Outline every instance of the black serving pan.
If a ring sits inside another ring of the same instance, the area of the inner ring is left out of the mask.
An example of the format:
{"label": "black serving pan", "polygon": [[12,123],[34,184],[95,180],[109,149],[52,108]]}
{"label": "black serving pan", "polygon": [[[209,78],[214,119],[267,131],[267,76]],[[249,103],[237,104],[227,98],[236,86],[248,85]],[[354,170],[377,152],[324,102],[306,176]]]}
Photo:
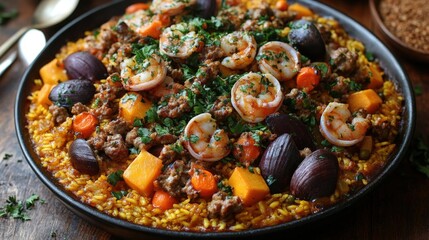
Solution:
{"label": "black serving pan", "polygon": [[153,228],[138,225],[106,215],[91,207],[82,203],[75,197],[64,189],[40,164],[40,160],[34,151],[26,125],[25,115],[30,107],[27,98],[35,87],[33,80],[39,78],[39,69],[45,64],[49,62],[67,41],[73,41],[84,35],[84,31],[95,29],[115,15],[122,15],[131,1],[124,1],[114,2],[97,8],[79,17],[63,28],[52,37],[45,48],[28,69],[22,78],[16,99],[15,112],[15,124],[20,145],[28,163],[44,184],[72,211],[89,222],[115,235],[124,237],[127,239],[136,238],[153,239],[166,238],[204,239],[211,238],[230,238],[252,237],[292,230],[298,227],[303,228],[309,224],[337,213],[355,203],[374,188],[396,168],[401,160],[405,157],[413,135],[415,124],[415,104],[414,95],[408,78],[403,68],[398,62],[389,49],[373,34],[365,28],[344,14],[316,1],[304,0],[298,1],[310,7],[320,15],[333,17],[343,25],[350,35],[361,41],[365,44],[368,51],[373,53],[379,60],[386,73],[392,78],[404,96],[403,124],[398,135],[396,150],[385,167],[374,180],[354,195],[332,207],[320,212],[298,220],[274,226],[237,232],[213,232],[209,233],[179,232]]}

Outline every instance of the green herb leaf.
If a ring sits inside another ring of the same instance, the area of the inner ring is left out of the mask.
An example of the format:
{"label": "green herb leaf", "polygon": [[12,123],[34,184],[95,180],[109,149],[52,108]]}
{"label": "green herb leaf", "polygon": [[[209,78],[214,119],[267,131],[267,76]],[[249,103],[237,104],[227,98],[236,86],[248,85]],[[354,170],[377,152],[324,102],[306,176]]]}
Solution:
{"label": "green herb leaf", "polygon": [[35,202],[39,200],[40,198],[38,195],[34,194],[33,194],[28,198],[27,198],[25,202],[26,204],[26,208],[28,209],[32,208],[35,204]]}
{"label": "green herb leaf", "polygon": [[112,173],[108,175],[107,180],[108,183],[114,186],[116,186],[116,185],[118,182],[123,180],[123,172],[125,171],[121,170],[119,170],[117,171]]}
{"label": "green herb leaf", "polygon": [[9,160],[12,156],[13,158],[13,154],[4,153],[6,154],[3,156],[3,160]]}
{"label": "green herb leaf", "polygon": [[410,157],[410,161],[413,166],[420,172],[424,174],[429,178],[429,148],[427,144],[424,141],[422,137],[418,137],[414,139],[414,142],[412,152]]}
{"label": "green herb leaf", "polygon": [[113,191],[111,192],[114,197],[119,200],[123,197],[127,195],[128,193],[127,191],[123,190],[119,191]]}

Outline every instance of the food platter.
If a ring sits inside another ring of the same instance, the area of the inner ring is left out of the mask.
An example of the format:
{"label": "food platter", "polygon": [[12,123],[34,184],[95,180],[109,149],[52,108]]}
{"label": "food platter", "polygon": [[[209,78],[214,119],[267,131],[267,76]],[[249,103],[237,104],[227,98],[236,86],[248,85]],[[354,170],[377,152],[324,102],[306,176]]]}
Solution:
{"label": "food platter", "polygon": [[393,170],[404,157],[412,136],[415,120],[414,99],[408,79],[404,71],[386,47],[372,34],[360,25],[344,15],[320,3],[309,1],[302,1],[305,5],[309,6],[316,12],[322,15],[331,16],[339,20],[350,34],[366,44],[368,50],[374,53],[380,60],[382,66],[399,87],[405,97],[404,123],[401,127],[401,133],[397,141],[398,147],[390,162],[374,180],[355,195],[331,208],[302,219],[276,226],[239,232],[206,233],[178,232],[156,229],[137,225],[110,217],[80,202],[62,188],[40,164],[37,155],[33,150],[29,135],[25,127],[25,114],[28,108],[27,98],[32,90],[33,79],[38,78],[38,70],[57,53],[66,42],[75,40],[85,30],[92,30],[113,16],[122,14],[124,10],[130,3],[118,2],[95,9],[72,22],[54,36],[50,41],[45,49],[35,62],[26,72],[21,83],[16,103],[15,115],[17,132],[21,146],[28,162],[38,176],[59,198],[69,208],[75,213],[102,228],[117,235],[133,237],[177,237],[220,238],[241,237],[257,235],[295,228],[329,216],[340,211],[354,203],[374,187]]}

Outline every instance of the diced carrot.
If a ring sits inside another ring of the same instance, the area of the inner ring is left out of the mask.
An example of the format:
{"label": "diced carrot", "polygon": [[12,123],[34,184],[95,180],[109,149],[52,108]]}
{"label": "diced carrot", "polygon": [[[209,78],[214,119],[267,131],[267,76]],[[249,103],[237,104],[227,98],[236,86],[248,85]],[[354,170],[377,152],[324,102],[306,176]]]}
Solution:
{"label": "diced carrot", "polygon": [[161,174],[161,170],[163,166],[162,161],[148,152],[146,150],[142,149],[138,156],[134,160],[126,169],[123,174],[123,178],[127,185],[138,192],[144,196],[148,197],[152,195],[154,190],[154,182],[157,177]]}
{"label": "diced carrot", "polygon": [[55,85],[48,84],[44,84],[38,93],[37,102],[38,104],[45,105],[51,105],[52,103],[49,98],[50,93],[52,89]]}
{"label": "diced carrot", "polygon": [[218,190],[217,186],[217,182],[213,174],[210,172],[204,169],[200,168],[195,168],[191,177],[191,183],[194,188],[194,189],[198,191],[200,196],[204,198],[209,198]]}
{"label": "diced carrot", "polygon": [[246,166],[250,166],[259,156],[261,152],[261,148],[257,145],[255,140],[252,136],[251,133],[246,132],[241,134],[237,141],[234,145],[233,153],[234,157]]}
{"label": "diced carrot", "polygon": [[374,113],[378,110],[382,103],[382,100],[378,95],[373,89],[368,89],[357,92],[356,92],[350,95],[348,99],[349,108],[351,112],[354,112],[360,109],[364,109],[367,113]]}
{"label": "diced carrot", "polygon": [[297,87],[302,89],[307,92],[309,92],[313,90],[315,86],[319,85],[320,79],[320,75],[319,75],[317,70],[311,67],[305,67],[301,68],[298,74],[296,79]]}
{"label": "diced carrot", "polygon": [[145,10],[149,9],[150,5],[146,3],[137,3],[133,4],[127,7],[125,11],[126,14],[130,14],[136,12],[140,10]]}
{"label": "diced carrot", "polygon": [[98,123],[98,121],[96,117],[90,113],[88,112],[83,112],[77,115],[76,115],[73,121],[73,125],[72,126],[74,131],[80,134],[81,137],[86,139],[87,138],[91,136],[91,135],[95,130]]}
{"label": "diced carrot", "polygon": [[148,99],[144,99],[141,94],[134,92],[129,92],[122,97],[119,102],[119,115],[125,120],[129,123],[134,123],[135,119],[141,119],[145,117],[148,110],[152,107],[152,103]]}
{"label": "diced carrot", "polygon": [[308,16],[312,16],[313,14],[313,12],[307,7],[298,3],[294,3],[290,5],[289,6],[288,10],[296,13],[297,14],[295,18],[297,19],[301,19],[303,17]]}
{"label": "diced carrot", "polygon": [[43,82],[43,83],[53,85],[59,84],[57,83],[67,80],[68,78],[65,71],[64,66],[55,58],[50,62],[43,66],[39,71],[40,76]]}
{"label": "diced carrot", "polygon": [[177,200],[172,196],[168,193],[162,190],[156,190],[152,199],[152,205],[165,211],[173,207],[174,204],[177,203]]}
{"label": "diced carrot", "polygon": [[244,205],[250,206],[256,203],[265,198],[265,197],[270,191],[268,186],[261,175],[255,173],[251,173],[247,168],[236,167],[233,172],[228,181],[230,186],[233,187],[233,194],[241,199]]}
{"label": "diced carrot", "polygon": [[370,89],[377,89],[383,86],[383,79],[382,75],[383,73],[379,67],[379,66],[376,65],[372,63],[369,64],[370,77],[370,81],[368,85],[366,87]]}
{"label": "diced carrot", "polygon": [[142,26],[139,30],[139,34],[144,37],[146,37],[148,36],[158,40],[162,32],[163,23],[159,20],[155,20],[155,19],[150,22]]}
{"label": "diced carrot", "polygon": [[275,8],[278,10],[282,11],[286,11],[288,8],[288,4],[287,0],[278,0],[276,3]]}

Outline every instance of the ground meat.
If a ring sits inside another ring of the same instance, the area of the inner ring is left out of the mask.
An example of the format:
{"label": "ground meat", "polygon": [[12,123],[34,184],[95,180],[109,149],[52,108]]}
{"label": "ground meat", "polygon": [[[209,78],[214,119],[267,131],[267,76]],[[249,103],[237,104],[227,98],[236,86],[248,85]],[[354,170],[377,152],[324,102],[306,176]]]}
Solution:
{"label": "ground meat", "polygon": [[173,162],[175,159],[177,155],[177,151],[176,153],[172,148],[171,145],[165,145],[162,149],[160,153],[159,157],[162,161],[164,165],[167,165]]}
{"label": "ground meat", "polygon": [[220,63],[219,61],[212,62],[211,60],[207,61],[199,68],[196,80],[197,81],[201,83],[203,85],[207,83],[213,79],[217,76],[218,76]]}
{"label": "ground meat", "polygon": [[219,47],[221,46],[212,45],[210,46],[208,46],[204,47],[201,53],[200,58],[201,61],[204,62],[209,60],[214,61],[218,60],[224,57],[225,56],[225,52]]}
{"label": "ground meat", "polygon": [[138,129],[139,128],[135,127],[133,129],[126,134],[126,136],[125,140],[128,145],[132,146],[137,149],[141,150],[150,148],[153,144],[150,143],[148,144],[143,143],[141,138],[138,133]]}
{"label": "ground meat", "polygon": [[113,44],[106,55],[103,61],[108,63],[107,68],[108,72],[111,73],[117,73],[121,71],[120,66],[120,65],[123,61],[131,56],[132,51],[132,47],[130,43],[126,43],[118,42],[114,44]]}
{"label": "ground meat", "polygon": [[238,29],[243,23],[243,20],[247,18],[245,18],[246,12],[243,8],[239,7],[232,7],[228,8],[225,8],[221,10],[218,14],[218,19],[221,19],[226,25],[230,24],[234,29]]}
{"label": "ground meat", "polygon": [[91,110],[91,113],[98,117],[102,119],[111,119],[112,116],[117,112],[117,108],[111,107],[110,108],[110,104],[104,103],[99,107],[95,109]]}
{"label": "ground meat", "polygon": [[358,56],[355,52],[349,51],[347,48],[341,47],[337,49],[330,52],[330,56],[331,58],[330,62],[333,67],[334,72],[338,72],[345,75],[352,73],[356,68],[357,66],[357,62]]}
{"label": "ground meat", "polygon": [[66,108],[57,106],[58,105],[52,104],[54,105],[49,106],[49,111],[53,116],[54,122],[57,126],[58,125],[62,123],[65,122],[68,116],[68,113]]}
{"label": "ground meat", "polygon": [[174,135],[170,134],[165,134],[161,135],[159,134],[155,134],[153,141],[154,143],[152,144],[159,145],[171,144],[177,141],[178,137]]}
{"label": "ground meat", "polygon": [[131,128],[130,124],[121,118],[119,118],[110,122],[106,125],[103,128],[104,131],[111,135],[118,134],[123,135],[127,133]]}
{"label": "ground meat", "polygon": [[167,75],[171,77],[176,82],[180,82],[184,80],[183,77],[183,72],[181,68],[176,68],[168,64],[167,67]]}
{"label": "ground meat", "polygon": [[382,120],[381,118],[374,121],[373,120],[372,130],[373,136],[381,142],[386,141],[392,141],[395,137],[395,135],[392,130],[393,127],[392,126],[388,120]]}
{"label": "ground meat", "polygon": [[228,195],[224,192],[219,191],[212,196],[212,200],[208,205],[208,209],[210,216],[210,217],[214,218],[218,217],[224,219],[232,218],[235,214],[241,211],[243,207],[240,199],[236,196],[230,196]]}
{"label": "ground meat", "polygon": [[215,119],[219,120],[223,120],[225,119],[232,114],[233,110],[233,108],[230,100],[231,99],[226,96],[220,96],[215,102],[210,112],[214,117]]}
{"label": "ground meat", "polygon": [[73,115],[77,115],[83,112],[88,112],[90,108],[85,105],[79,102],[75,104],[74,104],[71,110],[71,112]]}
{"label": "ground meat", "polygon": [[349,91],[349,83],[348,83],[350,80],[342,76],[333,75],[332,83],[329,85],[333,86],[331,88],[331,92],[335,92],[336,97],[335,95],[334,97],[338,98],[348,93]]}
{"label": "ground meat", "polygon": [[121,22],[116,25],[115,30],[118,34],[118,35],[120,42],[135,42],[139,40],[140,36],[139,36],[131,29],[129,27],[125,22]]}
{"label": "ground meat", "polygon": [[104,151],[107,156],[111,159],[115,161],[124,161],[128,158],[129,154],[128,149],[125,143],[125,142],[120,134],[114,134],[116,135],[107,136],[106,142],[104,144]]}
{"label": "ground meat", "polygon": [[186,165],[184,161],[179,160],[169,165],[165,171],[156,179],[157,183],[160,187],[171,195],[177,198],[184,197],[186,196],[186,192],[183,189],[186,185],[190,178],[189,173],[189,166]]}
{"label": "ground meat", "polygon": [[103,150],[103,148],[107,138],[107,134],[102,131],[99,132],[89,139],[88,140],[87,142],[91,145],[93,149],[98,150]]}
{"label": "ground meat", "polygon": [[160,108],[157,113],[160,117],[165,118],[177,118],[181,116],[183,114],[190,111],[191,110],[190,106],[188,102],[188,98],[182,95],[178,96],[172,95],[170,96],[169,97],[168,104],[165,106]]}

